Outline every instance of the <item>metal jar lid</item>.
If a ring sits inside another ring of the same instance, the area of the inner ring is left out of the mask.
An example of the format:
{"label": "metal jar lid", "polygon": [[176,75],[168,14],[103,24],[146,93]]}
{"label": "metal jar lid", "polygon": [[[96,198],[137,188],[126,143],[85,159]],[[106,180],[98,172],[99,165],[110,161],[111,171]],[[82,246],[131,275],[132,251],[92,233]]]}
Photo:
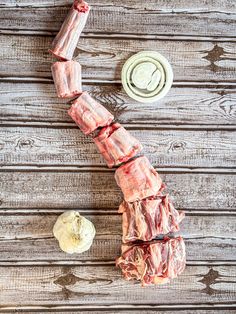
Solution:
{"label": "metal jar lid", "polygon": [[166,58],[159,53],[154,51],[142,51],[130,57],[125,63],[122,69],[122,84],[124,89],[129,96],[134,99],[140,102],[144,102],[148,103],[156,101],[160,99],[166,95],[170,89],[173,82],[173,72],[170,64]]}

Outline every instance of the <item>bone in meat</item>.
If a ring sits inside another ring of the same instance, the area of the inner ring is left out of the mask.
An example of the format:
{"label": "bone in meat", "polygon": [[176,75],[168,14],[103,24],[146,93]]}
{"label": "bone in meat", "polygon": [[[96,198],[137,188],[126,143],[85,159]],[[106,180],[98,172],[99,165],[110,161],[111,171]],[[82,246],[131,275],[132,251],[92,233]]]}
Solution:
{"label": "bone in meat", "polygon": [[89,5],[85,1],[81,0],[75,0],[73,5],[68,14],[64,22],[63,23],[59,32],[53,41],[51,50],[49,50],[53,55],[61,60],[71,60],[73,56],[75,50],[80,36],[86,23],[90,9]]}
{"label": "bone in meat", "polygon": [[182,237],[179,237],[171,239],[167,238],[163,240],[158,240],[150,242],[145,242],[133,245],[122,245],[122,254],[116,261],[116,265],[120,267],[126,280],[131,280],[133,279],[140,280],[143,286],[151,284],[162,284],[167,282],[171,279],[176,277],[183,272],[186,262],[185,245]]}
{"label": "bone in meat", "polygon": [[71,117],[76,123],[84,134],[89,134],[96,130],[98,127],[102,127],[108,125],[113,121],[114,117],[107,109],[90,96],[87,92],[83,92],[72,104],[71,108],[69,109],[68,113]]}
{"label": "bone in meat", "polygon": [[133,202],[137,200],[141,200],[150,196],[156,195],[160,189],[162,185],[162,181],[159,175],[153,167],[145,156],[141,156],[121,166],[116,170],[115,174],[115,178],[118,185],[121,189],[124,195],[125,201],[129,202]]}
{"label": "bone in meat", "polygon": [[65,62],[55,62],[52,66],[51,68],[55,86],[56,88],[57,94],[59,98],[68,98],[76,96],[82,93],[81,78],[81,67],[79,63],[75,61],[67,61]]}
{"label": "bone in meat", "polygon": [[118,123],[113,124],[105,127],[99,132],[98,136],[94,138],[94,141],[105,160],[109,168],[120,164],[127,161],[131,158],[135,156],[136,154],[142,150],[142,146],[140,142],[135,138],[123,127]]}
{"label": "bone in meat", "polygon": [[130,242],[138,240],[146,241],[150,241],[159,235],[163,234],[167,234],[171,232],[175,232],[179,231],[179,223],[183,220],[184,216],[184,212],[175,210],[173,203],[170,200],[168,194],[164,195],[162,192],[155,196],[131,203],[124,201],[121,204],[118,212],[122,214],[122,219],[123,239],[122,237],[124,243]]}

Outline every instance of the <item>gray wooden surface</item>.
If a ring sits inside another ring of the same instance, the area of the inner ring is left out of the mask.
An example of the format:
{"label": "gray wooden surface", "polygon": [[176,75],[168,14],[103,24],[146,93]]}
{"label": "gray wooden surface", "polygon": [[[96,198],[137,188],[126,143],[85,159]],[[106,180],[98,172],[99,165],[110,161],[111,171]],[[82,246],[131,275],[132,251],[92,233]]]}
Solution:
{"label": "gray wooden surface", "polygon": [[[119,253],[121,238],[121,218],[116,212],[122,196],[113,179],[114,171],[106,169],[105,165],[90,139],[83,136],[67,114],[68,102],[56,98],[50,70],[53,59],[47,51],[71,4],[71,0],[0,0],[0,142],[0,313],[16,312],[23,313],[73,313],[79,310],[85,313],[167,313],[190,314],[236,313],[236,204],[235,200],[236,130],[236,2],[232,0],[201,1],[187,0],[166,1],[162,0],[138,1],[90,0],[93,8],[76,53],[83,67],[83,87],[103,104],[143,143],[145,152],[162,176],[177,208],[185,210],[186,216],[180,232],[186,240],[187,256],[187,268],[181,277],[165,286],[141,288],[139,284],[124,281],[119,270],[114,267],[114,259]],[[162,100],[152,104],[140,104],[128,98],[122,90],[120,82],[120,70],[128,56],[143,49],[154,49],[165,55],[171,62],[174,72],[174,84],[169,94]],[[67,255],[60,251],[52,233],[52,228],[57,216],[67,209],[78,209],[96,224],[97,234],[91,250],[80,255]]]}

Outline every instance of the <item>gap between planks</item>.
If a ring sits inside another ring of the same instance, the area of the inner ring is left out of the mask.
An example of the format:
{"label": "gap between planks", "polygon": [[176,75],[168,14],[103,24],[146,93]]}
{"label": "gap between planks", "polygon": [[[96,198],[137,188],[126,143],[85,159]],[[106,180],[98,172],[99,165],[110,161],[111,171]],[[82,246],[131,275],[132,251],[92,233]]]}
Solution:
{"label": "gap between planks", "polygon": [[112,306],[108,305],[88,306],[76,306],[71,305],[67,306],[56,306],[50,305],[46,306],[20,306],[14,307],[8,306],[4,306],[0,309],[0,313],[24,313],[43,313],[65,313],[72,314],[83,311],[83,313],[92,313],[96,314],[101,313],[107,314],[120,313],[137,313],[142,313],[146,314],[153,313],[157,313],[186,314],[194,313],[199,314],[215,314],[215,311],[221,311],[220,314],[235,314],[234,309],[236,309],[236,305],[228,303],[222,304],[215,304],[209,305],[210,304],[190,305],[186,306],[185,304],[180,305],[166,306],[144,305],[140,306],[134,305],[136,306],[116,305]]}
{"label": "gap between planks", "polygon": [[[0,208],[0,216],[9,215],[15,216],[17,215],[22,216],[27,215],[37,215],[42,214],[53,215],[57,214],[58,215],[62,213],[66,210],[68,210],[68,208],[63,208],[65,209],[59,208],[38,208],[40,209],[34,208],[20,209],[16,208],[12,209],[4,208]],[[188,208],[183,210],[187,216],[194,216],[198,215],[205,216],[231,216],[235,218],[236,214],[235,210],[224,210],[224,209],[220,211],[214,210],[215,209],[197,210]],[[96,208],[91,208],[81,209],[75,208],[83,215],[88,216],[92,215],[95,216],[100,215],[98,216],[105,215],[119,215],[116,209],[113,208],[109,209],[100,209],[98,213]]]}
{"label": "gap between planks", "polygon": [[[22,267],[29,266],[38,267],[45,266],[49,267],[60,266],[69,266],[74,267],[79,266],[84,267],[89,266],[94,267],[101,266],[105,267],[114,266],[115,268],[115,261],[113,260],[104,260],[104,259],[100,261],[98,260],[94,261],[90,260],[85,260],[81,261],[75,260],[64,260],[60,259],[62,260],[49,260],[51,261],[39,260],[32,261],[22,260],[18,261],[14,260],[2,261],[0,259],[0,266],[3,267]],[[186,262],[186,266],[193,266],[191,267],[198,266],[236,266],[236,262],[235,262],[231,260],[229,261],[225,260],[203,261],[196,261],[192,260],[188,262]]]}
{"label": "gap between planks", "polygon": [[[84,166],[86,167],[80,166],[75,166],[65,165],[61,166],[57,165],[50,166],[40,165],[26,166],[28,165],[14,166],[9,165],[0,167],[0,172],[16,172],[14,171],[21,172],[61,172],[101,172],[99,173],[107,172],[111,172],[111,173],[115,172],[115,169],[109,169],[104,166],[98,167],[100,166]],[[172,174],[179,173],[183,174],[187,173],[210,174],[236,174],[236,168],[226,167],[225,168],[221,167],[217,168],[217,167],[210,168],[210,167],[205,168],[201,167],[202,168],[186,167],[187,168],[172,167],[166,168],[158,167],[158,172],[161,174],[166,174],[170,173]]]}
{"label": "gap between planks", "polygon": [[[38,312],[42,313],[46,312],[48,313],[52,312],[57,313],[75,311],[97,311],[101,312],[106,311],[106,313],[116,313],[117,311],[122,312],[131,311],[131,312],[135,311],[137,314],[137,311],[149,311],[157,313],[156,311],[168,311],[169,313],[173,313],[173,311],[182,312],[190,310],[192,311],[211,310],[232,310],[236,309],[236,303],[228,302],[230,303],[222,303],[218,302],[213,304],[187,304],[165,305],[129,305],[125,304],[101,305],[102,304],[93,305],[87,304],[89,305],[59,305],[61,306],[56,305],[32,306],[34,305],[16,306],[16,307],[8,305],[2,306],[0,308],[0,313],[11,312],[13,311],[23,313],[23,311],[28,312]],[[213,314],[214,312],[210,313]]]}
{"label": "gap between planks", "polygon": [[[164,124],[166,123],[152,124],[148,125],[144,123],[121,123],[124,127],[130,130],[176,130],[174,129],[183,130],[209,130],[213,131],[218,130],[222,130],[231,131],[236,130],[236,124],[234,125],[219,124],[213,125],[197,124]],[[17,120],[18,121],[12,120],[0,121],[0,127],[10,127],[14,126],[15,127],[19,126],[28,127],[33,127],[56,128],[65,128],[78,129],[74,122],[60,122],[62,123],[47,121],[39,122],[32,120],[21,120],[23,121]]]}
{"label": "gap between planks", "polygon": [[[180,87],[178,88],[187,87],[196,87],[203,88],[201,87],[212,88],[219,88],[223,87],[228,88],[232,88],[236,87],[236,82],[231,80],[231,81],[217,81],[206,80],[208,81],[196,80],[192,81],[188,80],[182,81],[184,80],[175,80],[172,85],[172,87]],[[53,83],[53,79],[45,77],[45,78],[41,77],[21,76],[6,76],[2,75],[0,78],[0,83],[3,82],[9,82],[28,83],[26,82],[35,83]],[[103,85],[107,84],[114,85],[114,84],[121,85],[121,80],[107,80],[93,79],[83,78],[83,83],[92,85],[96,84]]]}
{"label": "gap between planks", "polygon": [[[211,41],[218,42],[228,42],[232,43],[236,42],[236,38],[231,36],[225,36],[223,37],[215,35],[216,36],[200,36],[188,34],[183,34],[179,35],[177,34],[168,36],[160,34],[145,34],[139,35],[141,34],[124,33],[126,34],[116,33],[112,32],[112,33],[107,32],[107,33],[100,32],[94,33],[84,31],[80,38],[95,38],[100,39],[98,38],[107,39],[130,39],[137,40],[135,39],[148,40],[160,40],[177,41],[181,40],[186,41],[207,42]],[[25,29],[0,29],[0,34],[5,35],[9,35],[26,36],[24,35],[33,36],[50,36],[48,37],[54,36],[58,33],[57,31],[45,30],[42,31],[38,30],[33,31]]]}

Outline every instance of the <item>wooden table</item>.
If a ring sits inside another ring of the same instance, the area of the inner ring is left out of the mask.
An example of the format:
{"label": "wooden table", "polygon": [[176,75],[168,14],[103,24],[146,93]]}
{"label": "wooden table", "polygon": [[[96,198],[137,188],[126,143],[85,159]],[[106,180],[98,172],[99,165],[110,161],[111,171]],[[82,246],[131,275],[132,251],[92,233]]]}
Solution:
{"label": "wooden table", "polygon": [[[0,312],[40,313],[59,312],[73,313],[77,310],[108,313],[232,313],[236,311],[236,283],[235,252],[236,236],[235,204],[236,100],[235,92],[236,80],[236,0],[199,1],[183,0],[170,1],[160,0],[139,1],[91,0],[92,10],[83,35],[78,45],[77,56],[83,67],[83,87],[115,114],[116,118],[141,140],[145,148],[145,153],[159,171],[167,185],[177,208],[184,209],[187,214],[180,233],[186,238],[187,256],[187,269],[178,279],[167,285],[143,288],[138,283],[126,282],[114,265],[114,259],[119,254],[121,241],[121,218],[116,212],[121,199],[121,194],[114,181],[114,172],[107,169],[90,138],[84,137],[67,114],[68,104],[56,97],[50,70],[53,59],[47,51],[71,4],[69,0],[0,0],[1,57],[0,70],[1,109],[0,152],[1,171],[0,180]],[[143,49],[156,50],[166,56],[172,64],[174,72],[174,84],[169,94],[162,100],[152,104],[140,104],[128,98],[122,90],[120,82],[121,67],[129,56]],[[91,250],[81,255],[67,255],[60,251],[52,233],[52,228],[59,214],[68,209],[78,209],[96,225],[97,235]]]}

